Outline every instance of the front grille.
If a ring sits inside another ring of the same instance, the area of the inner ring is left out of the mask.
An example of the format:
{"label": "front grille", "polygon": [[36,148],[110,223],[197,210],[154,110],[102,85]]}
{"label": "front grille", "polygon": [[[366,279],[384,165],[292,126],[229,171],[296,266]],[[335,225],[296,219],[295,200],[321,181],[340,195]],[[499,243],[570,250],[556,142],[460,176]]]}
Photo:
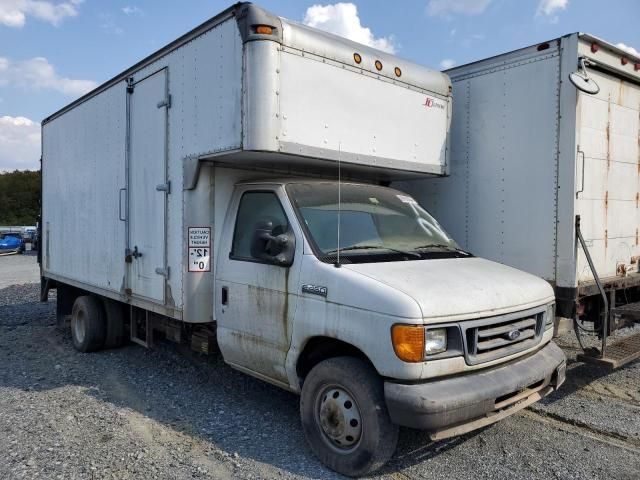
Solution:
{"label": "front grille", "polygon": [[500,317],[494,317],[477,321],[462,323],[465,341],[465,352],[467,363],[473,365],[490,361],[514,354],[535,346],[540,342],[544,328],[544,310],[537,309],[532,311],[522,312]]}

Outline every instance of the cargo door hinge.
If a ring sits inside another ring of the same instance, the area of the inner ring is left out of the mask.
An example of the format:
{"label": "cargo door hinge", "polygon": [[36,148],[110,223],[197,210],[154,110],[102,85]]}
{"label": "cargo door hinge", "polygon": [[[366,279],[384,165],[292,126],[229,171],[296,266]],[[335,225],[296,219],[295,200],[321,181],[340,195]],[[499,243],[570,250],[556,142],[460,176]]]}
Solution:
{"label": "cargo door hinge", "polygon": [[159,267],[155,269],[155,273],[159,275],[166,277],[164,278],[169,278],[170,269],[169,267],[163,268]]}
{"label": "cargo door hinge", "polygon": [[165,99],[159,102],[158,101],[157,108],[167,107],[165,108],[170,108],[171,106],[171,95],[167,95]]}
{"label": "cargo door hinge", "polygon": [[172,193],[171,192],[171,182],[169,181],[167,182],[162,184],[158,184],[156,187],[156,190],[165,192],[168,194]]}

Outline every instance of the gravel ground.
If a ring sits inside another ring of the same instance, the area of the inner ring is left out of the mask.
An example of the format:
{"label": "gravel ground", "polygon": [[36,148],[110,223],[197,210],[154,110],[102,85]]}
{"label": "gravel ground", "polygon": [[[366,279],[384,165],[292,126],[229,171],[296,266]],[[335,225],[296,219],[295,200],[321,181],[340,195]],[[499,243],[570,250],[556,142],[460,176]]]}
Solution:
{"label": "gravel ground", "polygon": [[13,285],[35,282],[39,281],[39,267],[37,263],[37,253],[33,251],[22,254],[0,254],[0,288],[4,288]]}
{"label": "gravel ground", "polygon": [[[159,344],[153,351],[134,346],[86,355],[73,350],[69,332],[55,328],[55,293],[48,303],[39,303],[37,283],[0,288],[0,458],[0,478],[22,479],[271,478],[341,478],[318,463],[307,447],[298,420],[298,397],[230,369],[219,355],[203,357],[171,344]],[[597,478],[640,479],[640,361],[610,374],[573,361],[578,348],[570,335],[558,340],[570,358],[567,383],[560,391],[521,413],[480,431],[447,441],[432,443],[422,432],[403,430],[395,457],[376,478],[523,478]],[[0,258],[0,277],[5,275],[7,257]],[[15,257],[26,263],[29,257]]]}

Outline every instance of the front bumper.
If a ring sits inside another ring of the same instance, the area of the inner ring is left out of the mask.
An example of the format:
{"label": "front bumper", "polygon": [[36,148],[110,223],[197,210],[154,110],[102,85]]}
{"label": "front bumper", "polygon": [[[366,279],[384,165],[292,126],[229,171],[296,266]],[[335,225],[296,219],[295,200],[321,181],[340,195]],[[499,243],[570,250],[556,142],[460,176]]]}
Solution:
{"label": "front bumper", "polygon": [[462,434],[495,422],[520,410],[533,403],[558,388],[565,381],[566,357],[558,346],[551,342],[532,355],[508,364],[455,377],[418,384],[402,384],[389,381],[385,382],[385,398],[392,421],[399,425],[429,431],[432,439],[436,440]]}

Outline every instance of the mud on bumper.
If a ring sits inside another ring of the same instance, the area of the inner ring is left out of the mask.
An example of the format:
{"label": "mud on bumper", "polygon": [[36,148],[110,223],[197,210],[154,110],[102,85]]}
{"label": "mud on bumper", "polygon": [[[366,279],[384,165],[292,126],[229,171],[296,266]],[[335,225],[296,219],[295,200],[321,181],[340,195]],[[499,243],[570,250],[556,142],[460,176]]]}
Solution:
{"label": "mud on bumper", "polygon": [[403,384],[387,381],[384,386],[386,402],[392,421],[399,425],[428,431],[432,439],[436,440],[462,434],[500,420],[537,401],[558,388],[565,381],[566,358],[561,349],[551,342],[536,353],[508,364],[455,377],[419,384]]}

